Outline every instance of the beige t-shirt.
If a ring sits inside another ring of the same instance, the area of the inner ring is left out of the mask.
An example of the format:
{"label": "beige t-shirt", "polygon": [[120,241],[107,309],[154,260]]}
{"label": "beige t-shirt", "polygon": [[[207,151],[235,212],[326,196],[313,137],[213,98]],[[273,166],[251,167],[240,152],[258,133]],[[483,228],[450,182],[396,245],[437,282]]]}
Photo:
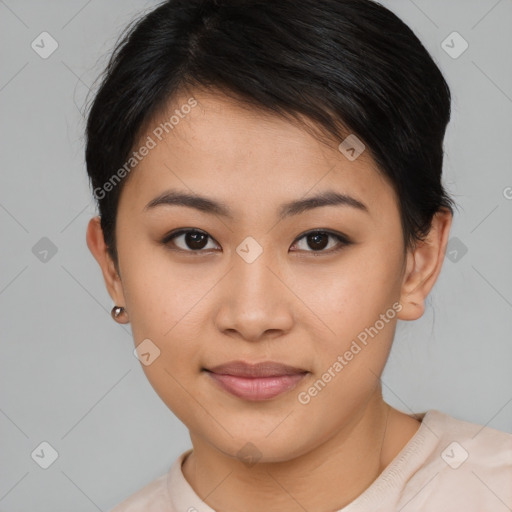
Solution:
{"label": "beige t-shirt", "polygon": [[[364,492],[337,512],[511,512],[512,508],[512,434],[456,419],[434,409],[414,416],[422,422],[416,433],[378,477]],[[201,500],[184,477],[181,466],[191,448],[176,459],[169,471],[144,487],[110,511],[112,512],[216,512]]]}

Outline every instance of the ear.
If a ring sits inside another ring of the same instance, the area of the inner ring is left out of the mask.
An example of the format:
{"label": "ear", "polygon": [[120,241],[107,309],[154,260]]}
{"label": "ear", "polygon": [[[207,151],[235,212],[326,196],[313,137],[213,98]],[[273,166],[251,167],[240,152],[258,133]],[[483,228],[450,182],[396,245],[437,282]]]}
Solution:
{"label": "ear", "polygon": [[111,256],[108,252],[104,239],[103,231],[101,227],[100,217],[96,216],[89,221],[86,235],[86,239],[89,249],[100,266],[102,271],[106,286],[109,294],[116,305],[121,306],[125,306],[125,301],[121,279],[116,268]]}
{"label": "ear", "polygon": [[434,215],[429,233],[424,242],[418,242],[417,246],[407,253],[407,263],[402,285],[400,301],[402,308],[397,317],[402,320],[416,320],[423,315],[425,308],[425,301],[440,273],[444,259],[450,230],[452,222],[452,213],[448,210],[443,208]]}

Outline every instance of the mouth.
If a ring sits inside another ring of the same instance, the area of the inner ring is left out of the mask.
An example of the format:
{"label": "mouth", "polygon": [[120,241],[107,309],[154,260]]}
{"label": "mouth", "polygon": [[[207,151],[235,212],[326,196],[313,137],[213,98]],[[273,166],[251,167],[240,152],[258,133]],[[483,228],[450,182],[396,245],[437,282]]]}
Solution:
{"label": "mouth", "polygon": [[203,368],[209,377],[222,389],[237,397],[251,401],[269,400],[296,387],[301,380],[310,372],[306,370],[270,361],[254,364],[250,364],[242,361],[235,361],[210,368]]}

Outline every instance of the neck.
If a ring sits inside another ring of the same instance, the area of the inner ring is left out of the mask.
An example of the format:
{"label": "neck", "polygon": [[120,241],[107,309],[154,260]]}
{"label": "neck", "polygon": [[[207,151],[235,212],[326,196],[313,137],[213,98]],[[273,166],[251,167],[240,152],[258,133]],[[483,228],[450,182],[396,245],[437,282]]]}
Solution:
{"label": "neck", "polygon": [[368,488],[416,432],[420,422],[392,408],[384,402],[379,389],[358,416],[310,451],[286,461],[267,463],[259,463],[249,467],[237,459],[226,455],[191,433],[193,451],[186,459],[182,467],[183,474],[196,493],[214,510],[221,512],[240,509],[246,512],[258,512],[263,509],[295,512],[300,509],[311,510],[337,510],[347,505]]}

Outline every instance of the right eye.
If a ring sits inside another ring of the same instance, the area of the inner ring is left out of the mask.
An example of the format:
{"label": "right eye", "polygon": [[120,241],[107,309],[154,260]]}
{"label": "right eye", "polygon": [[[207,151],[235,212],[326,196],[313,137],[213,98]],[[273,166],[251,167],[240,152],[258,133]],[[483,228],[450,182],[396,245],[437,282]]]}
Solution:
{"label": "right eye", "polygon": [[162,241],[163,244],[169,247],[173,250],[177,250],[185,252],[208,252],[204,249],[212,250],[206,246],[209,238],[213,240],[206,232],[195,229],[181,229],[166,235]]}

